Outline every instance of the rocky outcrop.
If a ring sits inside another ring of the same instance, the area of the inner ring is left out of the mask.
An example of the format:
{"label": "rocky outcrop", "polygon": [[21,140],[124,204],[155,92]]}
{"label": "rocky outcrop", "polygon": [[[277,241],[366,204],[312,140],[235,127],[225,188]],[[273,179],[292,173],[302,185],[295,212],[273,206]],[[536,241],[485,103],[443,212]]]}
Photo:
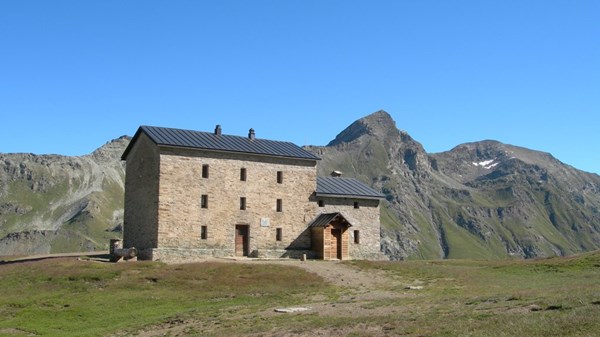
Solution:
{"label": "rocky outcrop", "polygon": [[9,234],[0,239],[0,256],[5,255],[18,255],[47,254],[51,249],[51,244],[56,234],[56,231],[42,231],[34,230],[32,231],[25,231],[13,233],[9,233]]}

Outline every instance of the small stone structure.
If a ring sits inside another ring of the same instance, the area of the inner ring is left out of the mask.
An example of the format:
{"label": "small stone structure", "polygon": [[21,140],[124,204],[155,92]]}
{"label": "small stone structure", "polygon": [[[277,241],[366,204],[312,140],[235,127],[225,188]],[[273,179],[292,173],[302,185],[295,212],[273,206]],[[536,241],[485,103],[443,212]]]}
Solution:
{"label": "small stone structure", "polygon": [[[124,247],[137,247],[139,259],[170,261],[186,261],[209,256],[229,257],[242,256],[273,258],[289,257],[298,258],[302,257],[328,259],[381,259],[379,205],[383,195],[355,179],[338,177],[317,177],[317,165],[319,158],[292,143],[258,139],[253,129],[247,137],[223,135],[219,125],[214,133],[146,126],[141,125],[122,156],[126,163],[124,232]],[[340,214],[330,223],[313,224],[324,213]]]}
{"label": "small stone structure", "polygon": [[126,261],[134,259],[137,257],[137,249],[133,247],[127,248],[122,248],[122,244],[121,240],[117,239],[111,239],[109,245],[109,254],[111,262],[117,262],[122,259]]}

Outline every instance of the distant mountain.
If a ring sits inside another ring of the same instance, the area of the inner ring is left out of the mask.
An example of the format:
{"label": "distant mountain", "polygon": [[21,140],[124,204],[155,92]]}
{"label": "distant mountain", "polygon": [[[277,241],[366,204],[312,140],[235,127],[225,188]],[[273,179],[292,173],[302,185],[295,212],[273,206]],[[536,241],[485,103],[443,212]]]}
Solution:
{"label": "distant mountain", "polygon": [[481,241],[490,244],[501,244],[503,250],[512,255],[527,257],[555,255],[567,255],[600,247],[600,176],[578,170],[561,162],[548,153],[534,151],[493,141],[484,141],[460,145],[450,151],[432,155],[432,161],[439,172],[464,185],[463,190],[470,194],[470,205],[463,205],[460,209],[448,210],[456,224],[467,230]]}
{"label": "distant mountain", "polygon": [[[391,259],[486,258],[526,258],[571,254],[600,248],[600,176],[578,170],[562,163],[549,154],[493,141],[485,141],[460,145],[445,153],[427,154],[421,144],[396,127],[396,123],[386,111],[378,111],[353,123],[324,147],[310,146],[306,148],[321,157],[319,175],[327,175],[334,170],[343,171],[345,176],[354,177],[383,192],[386,197],[382,209],[382,249]],[[108,239],[121,236],[123,208],[124,164],[119,158],[129,142],[130,137],[122,137],[108,143],[89,155],[80,157],[22,154],[0,154],[0,255],[96,250],[107,249]]]}
{"label": "distant mountain", "polygon": [[387,196],[382,212],[382,244],[384,252],[393,259],[416,258],[479,258],[536,257],[571,254],[600,248],[600,176],[578,170],[562,163],[549,154],[491,141],[463,144],[445,153],[427,154],[421,145],[404,132],[398,130],[390,115],[384,111],[379,111],[353,123],[325,147],[306,147],[323,158],[319,168],[320,174],[326,174],[334,170],[344,171],[345,175],[355,177],[382,191]]}
{"label": "distant mountain", "polygon": [[124,182],[124,165],[119,158],[129,141],[129,137],[124,136],[106,144],[89,155],[78,157],[51,155],[17,154],[0,154],[0,255],[39,254],[54,252],[85,251],[106,249],[109,238],[119,237],[122,226]]}

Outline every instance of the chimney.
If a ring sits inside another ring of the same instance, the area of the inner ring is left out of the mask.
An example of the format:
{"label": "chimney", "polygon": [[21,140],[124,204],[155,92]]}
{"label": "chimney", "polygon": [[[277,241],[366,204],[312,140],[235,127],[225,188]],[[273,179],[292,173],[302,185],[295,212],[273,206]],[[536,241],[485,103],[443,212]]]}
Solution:
{"label": "chimney", "polygon": [[254,129],[251,128],[249,131],[248,138],[252,140],[256,139],[255,138],[255,133]]}
{"label": "chimney", "polygon": [[222,130],[221,125],[216,125],[216,127],[214,133],[216,135],[220,136],[222,134]]}
{"label": "chimney", "polygon": [[332,171],[331,174],[332,177],[340,177],[342,176],[342,172],[340,171],[334,170],[336,171]]}

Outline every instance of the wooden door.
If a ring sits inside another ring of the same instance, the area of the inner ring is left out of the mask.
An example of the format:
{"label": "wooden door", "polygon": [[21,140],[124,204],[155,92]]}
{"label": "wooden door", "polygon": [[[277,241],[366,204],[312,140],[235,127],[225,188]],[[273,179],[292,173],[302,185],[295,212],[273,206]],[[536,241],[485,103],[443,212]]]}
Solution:
{"label": "wooden door", "polygon": [[235,230],[235,256],[248,256],[249,236],[249,230],[248,225],[236,225]]}
{"label": "wooden door", "polygon": [[341,247],[342,239],[341,234],[342,232],[340,228],[331,228],[331,235],[330,250],[331,248],[330,257],[332,259],[336,259],[336,258],[340,260],[342,259],[342,251]]}

